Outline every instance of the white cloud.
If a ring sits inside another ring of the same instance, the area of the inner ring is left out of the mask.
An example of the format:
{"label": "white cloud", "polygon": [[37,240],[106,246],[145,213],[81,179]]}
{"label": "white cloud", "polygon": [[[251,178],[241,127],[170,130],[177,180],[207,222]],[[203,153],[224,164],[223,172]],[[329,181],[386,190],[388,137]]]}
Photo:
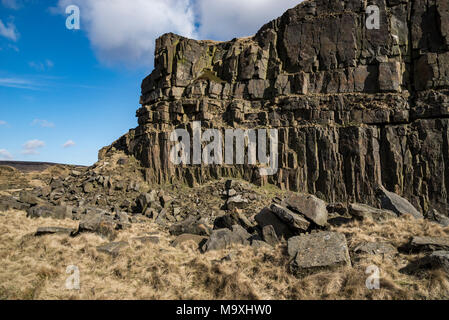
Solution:
{"label": "white cloud", "polygon": [[80,6],[80,21],[81,29],[87,32],[88,37],[100,60],[107,64],[120,62],[151,65],[154,51],[155,39],[166,32],[173,32],[188,37],[193,37],[195,30],[194,12],[191,0],[110,0],[59,0],[58,7],[63,14],[67,6],[72,4]]}
{"label": "white cloud", "polygon": [[0,160],[12,160],[13,158],[13,157],[8,151],[4,149],[0,149]]}
{"label": "white cloud", "polygon": [[63,148],[68,148],[76,145],[76,143],[72,140],[68,140],[65,144],[64,142]]}
{"label": "white cloud", "polygon": [[54,67],[54,62],[48,59],[43,62],[36,62],[32,61],[28,63],[29,66],[34,69],[38,71],[45,71],[50,69]]}
{"label": "white cloud", "polygon": [[10,22],[5,25],[0,18],[0,36],[2,36],[15,42],[16,40],[17,42],[18,36],[19,36],[16,28],[14,24]]}
{"label": "white cloud", "polygon": [[5,125],[7,125],[7,122],[2,120],[0,120],[0,126]]}
{"label": "white cloud", "polygon": [[295,6],[301,2],[297,0],[202,0],[197,0],[196,9],[198,16],[200,25],[198,33],[202,39],[224,40],[230,40],[237,37],[250,36],[254,34],[266,23],[282,15],[286,10]]}
{"label": "white cloud", "polygon": [[124,63],[130,65],[151,65],[153,61],[155,39],[165,33],[170,32],[191,38],[200,39],[229,40],[236,37],[252,35],[267,22],[278,17],[288,9],[300,3],[300,0],[154,0],[59,0],[57,8],[50,8],[52,12],[58,12],[65,16],[65,8],[69,5],[76,5],[80,7],[80,18],[81,30],[85,31],[100,61],[107,64],[116,63]]}
{"label": "white cloud", "polygon": [[39,154],[38,149],[45,147],[45,142],[41,141],[36,139],[37,140],[31,140],[25,143],[23,146],[22,154],[27,155],[37,155]]}
{"label": "white cloud", "polygon": [[45,128],[51,128],[55,127],[55,124],[46,120],[36,119],[34,119],[32,123],[33,126],[38,125]]}

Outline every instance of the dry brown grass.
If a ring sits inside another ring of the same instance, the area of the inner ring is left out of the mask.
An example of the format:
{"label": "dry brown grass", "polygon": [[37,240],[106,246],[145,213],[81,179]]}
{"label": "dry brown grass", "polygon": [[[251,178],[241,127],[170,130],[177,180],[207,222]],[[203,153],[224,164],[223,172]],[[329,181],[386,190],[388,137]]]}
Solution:
{"label": "dry brown grass", "polygon": [[[122,232],[117,240],[127,240],[132,246],[115,258],[96,251],[96,246],[108,242],[97,235],[83,234],[75,238],[61,235],[54,235],[37,238],[32,235],[39,226],[51,226],[76,227],[77,223],[71,220],[59,221],[48,219],[28,220],[23,212],[9,212],[0,214],[0,299],[445,299],[449,298],[449,278],[439,271],[427,272],[424,276],[402,274],[398,270],[416,256],[400,255],[391,260],[380,257],[364,257],[352,267],[322,272],[299,279],[287,271],[288,258],[282,245],[274,249],[258,249],[239,247],[229,250],[202,254],[198,252],[193,244],[187,244],[180,248],[170,248],[171,237],[155,225],[147,224],[136,224],[129,230]],[[384,225],[377,225],[371,222],[362,223],[356,222],[335,229],[346,234],[351,248],[361,241],[389,241],[397,245],[407,242],[412,235],[449,235],[449,230],[424,221],[418,223],[409,219],[398,219]],[[66,268],[70,265],[78,265],[81,275],[81,289],[77,291],[65,290]],[[365,269],[373,263],[381,269],[381,290],[368,290],[365,285],[366,278]],[[162,239],[160,244],[141,244],[130,239],[155,232]],[[217,262],[231,252],[233,252],[231,261]]]}

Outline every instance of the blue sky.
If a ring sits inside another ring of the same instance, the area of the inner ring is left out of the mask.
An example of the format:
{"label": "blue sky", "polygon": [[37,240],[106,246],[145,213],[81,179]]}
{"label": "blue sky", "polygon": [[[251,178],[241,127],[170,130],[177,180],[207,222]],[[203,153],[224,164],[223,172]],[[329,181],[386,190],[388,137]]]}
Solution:
{"label": "blue sky", "polygon": [[[135,112],[139,106],[140,82],[152,69],[154,42],[157,36],[170,31],[194,38],[207,38],[217,40],[227,40],[234,37],[250,35],[266,22],[276,17],[299,2],[291,0],[250,0],[246,6],[235,0],[134,0],[61,0],[57,1],[21,0],[0,0],[0,160],[10,159],[28,161],[44,161],[85,165],[92,165],[97,159],[98,150],[111,143],[132,128],[137,126]],[[81,12],[81,30],[69,30],[65,27],[66,17],[64,10],[68,4],[79,5]],[[258,11],[250,10],[251,5],[259,6]]]}

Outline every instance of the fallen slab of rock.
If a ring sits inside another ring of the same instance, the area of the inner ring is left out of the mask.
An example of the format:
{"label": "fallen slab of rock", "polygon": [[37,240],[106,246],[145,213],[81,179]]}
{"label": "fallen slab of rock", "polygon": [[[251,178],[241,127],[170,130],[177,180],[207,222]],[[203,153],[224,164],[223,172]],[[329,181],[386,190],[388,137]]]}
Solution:
{"label": "fallen slab of rock", "polygon": [[226,229],[221,229],[212,231],[210,237],[203,247],[203,251],[205,252],[213,250],[219,250],[229,248],[233,245],[238,244],[245,245],[249,245],[251,236],[245,229],[238,225],[233,225],[232,230]]}
{"label": "fallen slab of rock", "polygon": [[382,209],[378,209],[364,204],[356,203],[351,203],[349,206],[349,212],[352,217],[362,220],[367,219],[371,219],[378,222],[381,222],[398,217],[397,214],[390,210]]}
{"label": "fallen slab of rock", "polygon": [[310,273],[325,269],[331,269],[343,266],[351,266],[351,262],[346,239],[342,233],[324,231],[315,233],[293,237],[288,240],[288,251],[289,255],[292,260],[290,264],[291,270],[295,273]]}
{"label": "fallen slab of rock", "polygon": [[283,221],[268,208],[267,207],[263,209],[255,216],[255,220],[262,229],[267,226],[271,225],[274,229],[278,239],[288,239],[293,236],[294,236],[294,232],[289,228],[287,224]]}
{"label": "fallen slab of rock", "polygon": [[245,208],[248,204],[248,200],[243,198],[242,195],[237,195],[227,199],[226,204],[227,211],[228,210],[241,209]]}
{"label": "fallen slab of rock", "polygon": [[171,235],[178,236],[182,234],[194,234],[204,236],[210,235],[210,228],[207,226],[205,220],[199,217],[191,216],[185,220],[181,222],[173,224],[169,227],[169,231]]}
{"label": "fallen slab of rock", "polygon": [[449,238],[439,237],[425,237],[417,236],[412,238],[410,242],[409,247],[410,250],[415,252],[430,251],[439,251],[437,250],[449,251]]}
{"label": "fallen slab of rock", "polygon": [[88,214],[80,221],[79,226],[77,232],[73,235],[76,235],[80,233],[87,232],[95,233],[99,235],[107,238],[111,240],[115,239],[117,235],[117,230],[122,229],[121,225],[115,221],[114,221],[112,217],[105,214],[99,213],[95,213],[93,214]]}
{"label": "fallen slab of rock", "polygon": [[437,223],[445,227],[449,226],[449,218],[443,215],[436,210],[434,209],[432,209],[428,211],[426,215],[426,219],[428,219]]}
{"label": "fallen slab of rock", "polygon": [[310,222],[308,221],[300,215],[295,213],[288,209],[277,204],[271,204],[270,209],[279,219],[283,221],[292,229],[299,232],[303,232],[307,231],[310,225]]}
{"label": "fallen slab of rock", "polygon": [[65,219],[72,219],[73,216],[72,207],[66,206],[53,206],[49,204],[39,205],[32,207],[27,210],[27,217],[32,218],[42,218]]}
{"label": "fallen slab of rock", "polygon": [[406,214],[410,214],[417,219],[423,218],[423,215],[406,199],[394,193],[387,190],[381,185],[377,190],[377,195],[379,198],[381,203],[381,207],[384,209],[390,210],[394,212],[399,216]]}
{"label": "fallen slab of rock", "polygon": [[301,214],[319,226],[325,226],[327,222],[328,216],[327,206],[325,202],[313,195],[305,194],[291,193],[284,201],[284,202],[288,208]]}
{"label": "fallen slab of rock", "polygon": [[388,256],[390,257],[394,256],[398,252],[396,248],[392,245],[388,243],[382,242],[366,242],[358,245],[353,251],[357,254],[378,255]]}
{"label": "fallen slab of rock", "polygon": [[431,268],[436,269],[441,269],[447,273],[449,273],[449,251],[436,251],[434,252],[433,252],[428,256],[424,258],[425,263],[426,263],[430,264]]}
{"label": "fallen slab of rock", "polygon": [[53,234],[61,234],[70,235],[75,231],[74,229],[58,227],[39,227],[35,233],[34,235],[37,236],[41,236]]}

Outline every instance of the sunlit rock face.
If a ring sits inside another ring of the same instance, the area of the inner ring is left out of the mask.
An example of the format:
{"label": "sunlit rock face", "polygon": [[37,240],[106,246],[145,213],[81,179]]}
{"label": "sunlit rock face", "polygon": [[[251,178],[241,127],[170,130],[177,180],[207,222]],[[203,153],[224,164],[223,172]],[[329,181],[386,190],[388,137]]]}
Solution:
{"label": "sunlit rock face", "polygon": [[[366,1],[354,0],[337,1],[317,0],[303,2],[261,28],[255,36],[223,42],[191,40],[169,33],[156,40],[155,69],[142,83],[141,107],[137,112],[139,126],[100,152],[100,157],[118,148],[138,158],[146,169],[146,178],[153,183],[175,182],[193,184],[220,177],[240,177],[256,183],[272,183],[287,189],[314,194],[328,202],[347,201],[377,205],[376,192],[380,185],[405,197],[423,213],[433,207],[447,215],[449,182],[449,2],[445,0],[378,0],[370,2],[379,8],[379,29],[367,29]],[[170,160],[170,133],[176,128],[192,129],[192,121],[201,121],[203,128],[243,128],[277,128],[279,133],[279,171],[273,176],[260,176],[256,165],[192,165],[176,166]]]}

